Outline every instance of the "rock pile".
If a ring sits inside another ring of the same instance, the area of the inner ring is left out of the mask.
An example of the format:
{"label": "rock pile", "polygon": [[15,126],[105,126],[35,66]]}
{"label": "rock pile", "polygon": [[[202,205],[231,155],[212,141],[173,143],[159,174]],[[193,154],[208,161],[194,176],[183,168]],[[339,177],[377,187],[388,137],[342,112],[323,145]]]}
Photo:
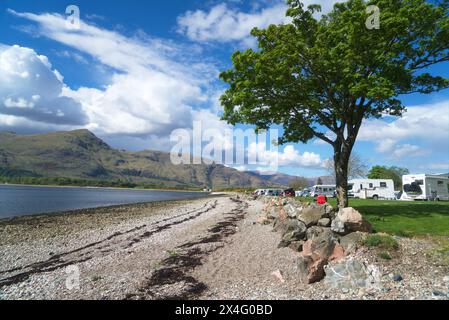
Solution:
{"label": "rock pile", "polygon": [[330,204],[319,205],[312,203],[301,203],[292,199],[278,198],[267,198],[265,207],[262,214],[257,220],[259,224],[273,225],[274,231],[281,233],[282,239],[278,248],[284,248],[288,247],[300,253],[297,265],[302,282],[310,284],[321,280],[326,276],[325,267],[330,263],[338,263],[348,255],[356,251],[365,234],[372,232],[372,227],[356,209],[347,208],[336,211]]}

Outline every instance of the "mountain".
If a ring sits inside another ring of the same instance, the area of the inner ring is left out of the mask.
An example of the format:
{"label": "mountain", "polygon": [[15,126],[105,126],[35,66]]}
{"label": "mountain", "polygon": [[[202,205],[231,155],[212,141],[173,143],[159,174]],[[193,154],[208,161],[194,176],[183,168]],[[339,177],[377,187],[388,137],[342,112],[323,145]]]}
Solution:
{"label": "mountain", "polygon": [[88,130],[77,130],[68,132],[57,132],[33,135],[20,135],[10,132],[0,132],[0,176],[12,178],[22,177],[39,178],[65,178],[98,181],[126,181],[136,184],[175,188],[203,188],[207,187],[215,189],[246,187],[275,187],[287,185],[287,175],[265,176],[251,172],[243,172],[220,165],[175,165],[170,162],[170,153],[155,151],[130,152],[112,148]]}

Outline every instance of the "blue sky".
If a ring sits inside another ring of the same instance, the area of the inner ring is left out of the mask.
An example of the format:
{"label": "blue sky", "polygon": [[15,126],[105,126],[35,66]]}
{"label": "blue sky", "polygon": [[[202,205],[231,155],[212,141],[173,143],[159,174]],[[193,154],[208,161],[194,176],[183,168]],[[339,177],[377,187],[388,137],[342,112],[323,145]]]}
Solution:
{"label": "blue sky", "polygon": [[[190,130],[194,121],[201,121],[204,129],[226,130],[230,127],[219,119],[221,109],[217,99],[226,87],[218,79],[219,72],[230,67],[230,57],[233,51],[254,46],[254,40],[248,35],[253,26],[264,27],[271,23],[286,22],[284,2],[275,0],[259,1],[184,1],[180,0],[158,1],[130,0],[126,1],[82,0],[71,2],[56,0],[39,1],[21,0],[3,0],[0,6],[0,129],[26,133],[31,133],[88,128],[115,147],[136,150],[148,149],[169,150],[173,144],[170,140],[171,131],[180,128]],[[432,95],[412,95],[401,98],[409,110],[401,119],[393,118],[366,120],[354,151],[369,165],[395,165],[408,168],[413,172],[449,172],[449,89]],[[307,144],[297,144],[280,147],[280,172],[298,175],[311,176],[326,174],[323,163],[332,156],[331,146],[317,141],[312,141]],[[78,31],[65,27],[65,8],[73,3],[80,8],[82,25]],[[449,63],[433,68],[432,72],[449,77]],[[322,4],[324,11],[329,11],[334,1],[308,1]],[[235,164],[240,169],[255,169],[258,167]],[[269,159],[274,154],[267,152],[265,156]]]}

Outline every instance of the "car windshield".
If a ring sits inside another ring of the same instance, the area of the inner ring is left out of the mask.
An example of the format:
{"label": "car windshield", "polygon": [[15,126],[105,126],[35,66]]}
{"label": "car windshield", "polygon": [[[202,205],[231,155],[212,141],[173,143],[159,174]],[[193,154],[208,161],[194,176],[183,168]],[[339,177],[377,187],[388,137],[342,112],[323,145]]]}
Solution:
{"label": "car windshield", "polygon": [[404,185],[404,192],[406,192],[408,194],[417,195],[421,195],[423,192],[420,186],[417,182],[412,182],[414,183]]}

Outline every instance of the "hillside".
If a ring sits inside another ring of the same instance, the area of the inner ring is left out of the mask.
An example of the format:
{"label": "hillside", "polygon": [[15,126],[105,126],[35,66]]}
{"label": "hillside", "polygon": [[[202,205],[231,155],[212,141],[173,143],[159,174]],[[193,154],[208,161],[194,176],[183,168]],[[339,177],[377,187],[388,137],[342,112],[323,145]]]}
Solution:
{"label": "hillside", "polygon": [[6,132],[0,133],[0,176],[12,178],[23,177],[31,177],[40,178],[45,177],[78,179],[98,181],[114,181],[121,180],[143,185],[177,188],[199,188],[210,187],[214,189],[246,187],[262,187],[287,185],[255,173],[246,173],[220,165],[172,165],[169,153],[156,151],[128,152],[112,148],[88,130],[77,130],[69,132],[58,132],[34,135],[20,135]]}

